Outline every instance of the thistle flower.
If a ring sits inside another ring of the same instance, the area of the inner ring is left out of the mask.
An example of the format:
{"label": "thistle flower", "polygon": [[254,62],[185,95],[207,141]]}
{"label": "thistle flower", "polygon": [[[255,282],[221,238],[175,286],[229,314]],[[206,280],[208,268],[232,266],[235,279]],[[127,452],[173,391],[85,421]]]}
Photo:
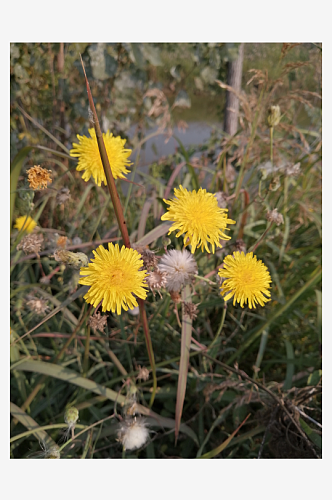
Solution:
{"label": "thistle flower", "polygon": [[166,273],[167,280],[166,285],[166,289],[171,292],[179,292],[182,286],[191,282],[192,276],[193,274],[197,274],[197,265],[192,255],[185,249],[181,251],[173,249],[163,255],[161,259],[158,267],[161,272]]}
{"label": "thistle flower", "polygon": [[25,254],[34,253],[39,253],[41,249],[41,246],[43,242],[43,235],[39,233],[39,234],[34,233],[36,234],[29,234],[23,237],[22,241],[16,246],[17,250],[21,250],[22,249]]}
{"label": "thistle flower", "polygon": [[36,165],[27,170],[29,186],[34,190],[39,189],[41,190],[47,188],[47,183],[52,183],[52,179],[50,175],[53,171],[42,168],[40,165]]}
{"label": "thistle flower", "polygon": [[20,231],[22,230],[28,232],[26,233],[31,233],[37,224],[30,216],[21,216],[16,219],[15,223],[14,228],[16,228]]}
{"label": "thistle flower", "polygon": [[191,245],[191,253],[194,253],[196,249],[201,247],[210,253],[208,242],[212,247],[212,253],[215,253],[215,246],[222,247],[220,243],[220,239],[227,240],[231,239],[223,232],[227,229],[226,224],[235,224],[235,221],[228,219],[226,214],[228,210],[219,208],[217,200],[214,194],[205,192],[207,191],[201,188],[197,191],[189,192],[180,185],[180,189],[175,188],[174,193],[176,198],[170,201],[164,200],[170,206],[167,213],[162,216],[160,220],[169,220],[174,222],[170,229],[168,234],[175,230],[179,230],[175,237],[178,237],[184,234],[184,246]]}
{"label": "thistle flower", "polygon": [[101,331],[100,332],[104,333],[104,329],[107,322],[108,315],[101,315],[99,311],[93,314],[89,319],[89,324],[96,334],[97,330]]}
{"label": "thistle flower", "polygon": [[[99,187],[103,181],[106,186],[107,182],[102,163],[99,150],[96,136],[94,128],[90,128],[89,131],[91,138],[77,135],[80,144],[73,143],[73,148],[70,152],[71,157],[79,157],[78,165],[76,170],[80,171],[84,171],[82,178],[87,182],[92,176]],[[114,137],[108,130],[105,135],[103,132],[103,138],[108,158],[112,172],[114,178],[125,178],[125,174],[129,172],[126,167],[132,164],[127,158],[131,155],[131,149],[124,149],[125,140],[120,137]]]}
{"label": "thistle flower", "polygon": [[271,211],[268,211],[266,215],[266,219],[271,222],[273,222],[278,226],[284,223],[283,215],[279,213],[277,208],[276,208]]}
{"label": "thistle flower", "polygon": [[256,308],[255,304],[258,303],[262,306],[271,299],[266,297],[270,297],[269,285],[272,281],[268,270],[261,260],[257,261],[257,257],[251,252],[245,255],[243,252],[234,252],[233,255],[226,256],[223,262],[224,266],[218,273],[221,278],[226,278],[221,285],[221,296],[227,295],[223,298],[226,301],[233,297],[233,306],[238,301],[242,307],[248,302],[249,308]]}
{"label": "thistle flower", "polygon": [[149,436],[149,432],[146,426],[144,419],[135,417],[134,419],[126,420],[122,423],[118,432],[118,440],[122,443],[124,450],[132,450],[140,448],[147,442]]}
{"label": "thistle flower", "polygon": [[84,297],[87,302],[93,304],[95,308],[102,300],[102,312],[111,310],[114,313],[121,314],[121,307],[125,310],[132,309],[138,305],[135,296],[145,300],[147,293],[145,280],[147,273],[145,270],[140,270],[143,264],[140,254],[135,250],[127,248],[123,245],[120,251],[118,244],[114,245],[109,242],[107,251],[101,244],[94,253],[95,259],[85,267],[81,268],[80,273],[82,277],[78,283],[90,286],[89,291]]}

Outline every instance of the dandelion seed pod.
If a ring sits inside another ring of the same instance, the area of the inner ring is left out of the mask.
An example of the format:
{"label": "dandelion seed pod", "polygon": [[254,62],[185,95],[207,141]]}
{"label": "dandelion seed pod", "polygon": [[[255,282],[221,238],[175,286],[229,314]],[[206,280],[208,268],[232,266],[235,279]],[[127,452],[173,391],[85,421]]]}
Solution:
{"label": "dandelion seed pod", "polygon": [[143,418],[135,418],[132,420],[126,420],[120,427],[118,434],[118,440],[122,443],[124,450],[132,450],[140,448],[147,442],[149,436],[149,432]]}
{"label": "dandelion seed pod", "polygon": [[71,426],[75,425],[77,421],[79,416],[79,412],[76,407],[70,407],[65,411],[64,418],[65,422],[70,426]]}

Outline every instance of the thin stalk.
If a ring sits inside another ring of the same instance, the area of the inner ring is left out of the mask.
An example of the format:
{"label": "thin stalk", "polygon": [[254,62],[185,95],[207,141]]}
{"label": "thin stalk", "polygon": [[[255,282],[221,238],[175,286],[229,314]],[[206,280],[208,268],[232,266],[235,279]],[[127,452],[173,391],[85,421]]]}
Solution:
{"label": "thin stalk", "polygon": [[248,251],[249,252],[254,252],[257,248],[259,245],[263,240],[270,229],[273,223],[274,222],[271,222],[266,229],[259,239],[256,242]]}
{"label": "thin stalk", "polygon": [[88,326],[87,329],[85,343],[85,347],[83,363],[83,375],[87,375],[86,374],[88,370],[89,357],[90,339],[90,326]]}
{"label": "thin stalk", "polygon": [[225,301],[224,303],[221,321],[217,332],[213,340],[209,346],[208,345],[207,350],[210,350],[215,344],[216,343],[223,328],[225,320],[227,308],[227,304]]}
{"label": "thin stalk", "polygon": [[[81,56],[81,61],[85,78],[87,90],[90,109],[93,115],[93,124],[95,129],[98,146],[105,174],[107,181],[107,185],[111,198],[117,220],[124,244],[127,248],[131,248],[127,227],[118,193],[116,188],[114,179],[109,162],[104,142],[93,100],[88,80],[86,74],[82,58]],[[150,407],[152,404],[154,399],[157,386],[157,381],[156,377],[154,356],[152,346],[144,304],[143,299],[138,299],[138,301],[141,317],[150,363],[152,368],[153,380],[153,391],[150,402]]]}

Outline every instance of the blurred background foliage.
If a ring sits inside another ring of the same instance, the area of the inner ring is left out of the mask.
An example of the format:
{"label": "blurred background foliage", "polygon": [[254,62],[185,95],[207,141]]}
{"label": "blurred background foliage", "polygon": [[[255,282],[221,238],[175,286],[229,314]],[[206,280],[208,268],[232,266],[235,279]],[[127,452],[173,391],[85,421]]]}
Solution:
{"label": "blurred background foliage", "polygon": [[[89,134],[88,101],[79,54],[82,55],[102,129],[127,139],[126,145],[136,154],[131,179],[139,185],[118,184],[132,242],[160,225],[166,184],[171,188],[180,184],[192,190],[196,183],[212,192],[223,191],[230,217],[237,221],[229,242],[214,255],[195,254],[201,276],[214,277],[214,272],[226,254],[234,251],[240,238],[248,250],[267,229],[266,211],[277,207],[284,216],[285,225],[273,226],[255,252],[269,268],[273,282],[271,302],[262,309],[250,310],[228,304],[224,328],[210,355],[240,369],[284,398],[289,411],[299,420],[318,457],[321,447],[321,285],[319,272],[321,255],[321,46],[314,43],[290,44],[245,44],[238,132],[232,138],[222,131],[228,67],[238,56],[239,43],[11,43],[11,141],[12,171],[16,171],[13,218],[30,212],[44,231],[45,247],[40,259],[15,251],[21,236],[12,230],[11,295],[11,339],[15,344],[10,355],[13,363],[12,402],[21,407],[39,383],[38,372],[19,371],[23,359],[52,362],[78,324],[77,338],[60,364],[115,391],[123,390],[123,374],[110,355],[110,349],[132,377],[137,373],[137,364],[148,365],[148,358],[137,318],[128,314],[110,316],[101,342],[102,333],[90,337],[89,370],[83,369],[88,326],[80,323],[88,308],[79,295],[66,308],[36,329],[43,316],[28,308],[29,294],[44,299],[50,311],[77,292],[78,273],[55,262],[52,257],[59,234],[67,236],[69,243],[90,256],[94,241],[118,236],[113,210],[105,190],[82,180],[74,160],[67,155],[77,135]],[[313,451],[293,427],[289,438],[289,421],[259,388],[199,355],[191,358],[182,419],[195,434],[181,433],[177,447],[174,443],[174,435],[159,427],[147,447],[129,456],[149,458],[196,457],[219,446],[250,413],[251,417],[220,456],[227,458],[257,458],[265,441],[263,457],[313,457]],[[174,418],[180,343],[180,334],[170,296],[165,292],[162,300],[149,294],[146,304],[157,366],[158,388],[153,410],[163,417]],[[90,425],[113,412],[114,403],[50,374],[25,411],[41,425],[60,424],[67,404],[75,404],[80,412],[80,425]],[[203,281],[196,281],[193,299],[199,311],[193,336],[202,344],[209,345],[220,325],[223,303],[218,293]],[[121,457],[121,448],[115,441],[115,425],[105,426],[84,436],[71,448],[66,448],[65,457]],[[147,162],[145,170],[137,165],[150,135],[162,135],[162,142],[174,139],[176,146],[170,155]],[[28,188],[25,170],[38,163],[53,170],[53,182],[48,190],[35,193]],[[274,134],[274,162],[279,171],[276,177],[269,167],[270,138],[265,116],[270,104],[280,104],[282,119]],[[177,134],[195,121],[211,125],[209,137],[184,147]],[[24,458],[40,447],[31,434],[12,443],[11,457]],[[137,383],[140,403],[148,404],[151,381]],[[300,176],[288,176],[281,170],[285,164],[301,164]],[[14,436],[32,426],[23,417],[12,426]],[[59,204],[56,197],[63,187],[70,187],[70,200]],[[165,242],[158,236],[150,246],[161,256]],[[172,233],[169,248],[182,248]],[[60,434],[54,428],[49,433],[56,442]],[[307,412],[314,424],[297,411]],[[33,327],[34,333],[19,341]]]}

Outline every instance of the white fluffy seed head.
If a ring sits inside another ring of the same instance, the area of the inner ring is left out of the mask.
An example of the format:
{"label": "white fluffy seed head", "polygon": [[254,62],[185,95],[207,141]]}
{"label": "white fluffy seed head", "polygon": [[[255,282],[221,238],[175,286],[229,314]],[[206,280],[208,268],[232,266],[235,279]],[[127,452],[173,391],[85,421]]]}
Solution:
{"label": "white fluffy seed head", "polygon": [[181,251],[173,249],[169,251],[162,257],[158,266],[159,270],[166,273],[167,280],[166,287],[168,291],[178,292],[183,285],[190,283],[193,274],[197,274],[197,265],[192,254],[185,249]]}
{"label": "white fluffy seed head", "polygon": [[132,450],[140,448],[145,444],[149,437],[149,433],[143,418],[135,418],[129,421],[124,421],[120,428],[118,432],[118,439],[122,444],[125,450]]}

